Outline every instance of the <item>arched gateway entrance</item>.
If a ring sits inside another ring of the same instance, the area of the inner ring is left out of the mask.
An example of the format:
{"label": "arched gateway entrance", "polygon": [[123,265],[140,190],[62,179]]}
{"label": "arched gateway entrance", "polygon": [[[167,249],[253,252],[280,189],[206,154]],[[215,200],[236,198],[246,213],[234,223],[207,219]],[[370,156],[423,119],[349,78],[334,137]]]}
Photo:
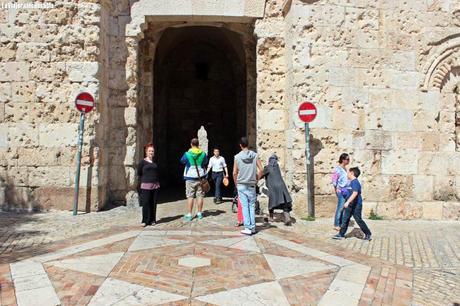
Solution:
{"label": "arched gateway entrance", "polygon": [[153,136],[164,185],[165,187],[182,186],[182,167],[179,162],[180,155],[189,147],[190,139],[197,136],[197,132],[202,126],[207,131],[208,154],[212,154],[212,148],[218,147],[231,165],[233,155],[238,151],[237,141],[240,136],[246,134],[246,67],[244,50],[239,35],[224,28],[197,26],[188,27],[167,29],[162,35],[157,48],[154,64]]}
{"label": "arched gateway entrance", "polygon": [[[144,31],[144,37],[139,43],[139,65],[137,145],[138,152],[142,152],[142,145],[153,140],[156,150],[156,155],[160,168],[162,190],[183,188],[183,167],[178,160],[189,147],[190,139],[196,137],[200,128],[206,130],[208,146],[206,154],[212,154],[213,147],[219,147],[226,158],[230,172],[233,166],[233,156],[239,151],[238,138],[247,134],[253,147],[256,143],[255,62],[255,45],[252,24],[180,23],[161,23],[151,22]],[[228,195],[232,194],[232,188],[228,188]],[[183,196],[180,191],[172,194]]]}
{"label": "arched gateway entrance", "polygon": [[[188,147],[190,139],[195,136],[202,125],[207,130],[210,151],[215,146],[219,146],[230,163],[238,150],[237,141],[241,135],[248,135],[251,148],[256,148],[256,49],[255,23],[264,16],[265,0],[212,1],[175,1],[137,0],[130,3],[130,18],[118,18],[124,37],[119,40],[110,40],[111,65],[106,77],[110,81],[105,99],[116,101],[118,108],[110,113],[111,126],[121,125],[124,129],[111,132],[115,149],[108,153],[106,158],[120,164],[107,169],[110,202],[137,205],[135,165],[143,153],[143,144],[154,141],[162,176],[162,189],[180,186],[183,192],[182,172],[183,168],[178,162],[182,154]],[[175,192],[179,197],[184,194]]]}

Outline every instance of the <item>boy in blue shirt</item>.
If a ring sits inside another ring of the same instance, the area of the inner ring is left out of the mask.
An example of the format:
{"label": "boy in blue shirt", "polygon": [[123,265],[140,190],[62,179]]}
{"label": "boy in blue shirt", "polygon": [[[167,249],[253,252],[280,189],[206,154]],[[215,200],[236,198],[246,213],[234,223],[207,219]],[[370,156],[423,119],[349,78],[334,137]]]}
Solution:
{"label": "boy in blue shirt", "polygon": [[348,169],[348,179],[350,180],[351,194],[344,204],[343,221],[339,233],[331,238],[340,240],[344,239],[346,234],[351,216],[353,217],[365,235],[364,241],[365,240],[369,241],[372,240],[371,236],[371,232],[364,221],[363,221],[361,216],[362,212],[361,184],[357,179],[361,173],[358,167]]}

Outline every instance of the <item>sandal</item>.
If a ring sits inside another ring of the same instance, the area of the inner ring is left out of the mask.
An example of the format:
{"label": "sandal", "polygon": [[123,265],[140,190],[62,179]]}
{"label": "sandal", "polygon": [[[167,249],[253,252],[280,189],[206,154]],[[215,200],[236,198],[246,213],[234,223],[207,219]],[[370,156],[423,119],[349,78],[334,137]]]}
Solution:
{"label": "sandal", "polygon": [[237,222],[236,222],[234,226],[237,227],[239,227],[243,225],[243,223]]}

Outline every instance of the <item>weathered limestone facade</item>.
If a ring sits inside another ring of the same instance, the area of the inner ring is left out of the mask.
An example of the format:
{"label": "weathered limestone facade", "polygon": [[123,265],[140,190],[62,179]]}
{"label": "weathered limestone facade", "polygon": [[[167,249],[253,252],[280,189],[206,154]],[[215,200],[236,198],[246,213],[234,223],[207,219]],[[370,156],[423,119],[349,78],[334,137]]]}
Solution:
{"label": "weathered limestone facade", "polygon": [[[317,215],[330,215],[335,205],[335,196],[331,193],[330,174],[341,152],[350,152],[353,164],[361,167],[366,213],[372,209],[378,214],[388,218],[460,219],[460,4],[453,0],[378,0],[374,1],[352,0],[343,1],[317,0],[112,0],[56,1],[53,9],[2,9],[0,14],[0,205],[6,209],[70,209],[72,203],[78,118],[72,102],[80,90],[91,91],[97,97],[97,108],[86,118],[85,139],[79,209],[98,210],[109,204],[136,204],[135,164],[142,155],[142,145],[153,140],[167,146],[160,131],[165,127],[171,110],[162,107],[169,101],[181,109],[195,98],[187,93],[191,85],[177,76],[191,74],[190,66],[169,79],[156,69],[180,71],[171,54],[188,61],[200,61],[199,52],[188,59],[178,48],[185,45],[185,32],[206,50],[215,50],[215,56],[226,68],[224,54],[228,54],[228,74],[221,76],[201,62],[195,63],[201,72],[193,86],[218,98],[223,94],[206,86],[208,70],[210,80],[226,83],[232,73],[237,81],[229,87],[240,112],[235,112],[235,130],[245,129],[253,145],[265,160],[274,151],[280,156],[287,182],[295,198],[295,208],[298,216],[306,213],[306,192],[303,124],[297,118],[298,103],[308,100],[314,102],[320,112],[311,127],[314,156],[316,208]],[[185,123],[195,130],[208,122],[197,113],[191,122],[177,122],[178,129]],[[177,80],[185,93],[165,92],[164,80]],[[212,132],[207,128],[210,144],[214,141]]]}

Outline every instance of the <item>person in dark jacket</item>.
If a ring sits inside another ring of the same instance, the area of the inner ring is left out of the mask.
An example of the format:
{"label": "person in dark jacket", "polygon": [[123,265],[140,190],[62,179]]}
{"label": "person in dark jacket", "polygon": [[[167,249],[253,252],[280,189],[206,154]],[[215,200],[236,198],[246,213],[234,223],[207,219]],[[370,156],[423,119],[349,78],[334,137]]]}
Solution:
{"label": "person in dark jacket", "polygon": [[269,203],[268,204],[270,219],[273,220],[274,209],[279,209],[283,210],[284,214],[284,219],[285,225],[290,226],[291,222],[290,212],[292,209],[292,199],[288,191],[284,181],[281,174],[278,162],[278,158],[274,153],[269,159],[268,165],[264,167],[264,175],[266,182],[266,186],[268,190]]}
{"label": "person in dark jacket", "polygon": [[156,212],[158,192],[160,187],[159,180],[159,170],[157,164],[153,161],[154,153],[154,147],[151,142],[144,147],[144,152],[145,158],[139,162],[137,171],[138,179],[138,188],[140,203],[142,207],[142,226],[152,225],[156,225]]}

